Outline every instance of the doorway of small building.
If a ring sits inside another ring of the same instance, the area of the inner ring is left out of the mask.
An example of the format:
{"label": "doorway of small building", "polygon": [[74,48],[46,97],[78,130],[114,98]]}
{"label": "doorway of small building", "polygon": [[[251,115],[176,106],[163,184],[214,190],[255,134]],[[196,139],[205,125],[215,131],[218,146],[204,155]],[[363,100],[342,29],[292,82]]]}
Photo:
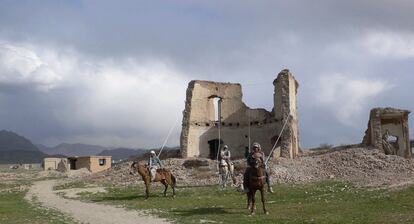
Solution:
{"label": "doorway of small building", "polygon": [[223,141],[218,139],[215,139],[208,141],[210,151],[209,156],[210,159],[214,160],[216,159],[219,152],[219,147],[223,145]]}
{"label": "doorway of small building", "polygon": [[76,170],[76,159],[68,159],[69,161],[71,171],[72,170]]}

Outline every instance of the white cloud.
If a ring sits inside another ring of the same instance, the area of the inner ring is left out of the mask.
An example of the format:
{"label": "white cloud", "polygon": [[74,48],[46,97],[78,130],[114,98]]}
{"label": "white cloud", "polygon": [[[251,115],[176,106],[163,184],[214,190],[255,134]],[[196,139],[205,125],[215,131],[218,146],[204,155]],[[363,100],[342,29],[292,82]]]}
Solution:
{"label": "white cloud", "polygon": [[[181,116],[184,105],[187,78],[171,65],[165,62],[157,60],[138,61],[134,59],[104,60],[87,59],[85,55],[66,49],[56,49],[24,44],[0,44],[0,83],[8,85],[16,85],[41,91],[42,98],[53,97],[55,93],[60,93],[58,100],[52,100],[48,106],[53,112],[54,118],[50,120],[59,123],[59,127],[69,130],[70,136],[55,136],[51,131],[50,136],[45,137],[45,142],[81,141],[86,143],[101,144],[117,146],[127,146],[146,147],[160,145],[177,117]],[[173,145],[178,145],[178,139],[173,139],[169,142]],[[174,136],[178,135],[180,128],[175,129]]]}
{"label": "white cloud", "polygon": [[[110,62],[99,65],[98,72],[89,75],[88,79],[83,80],[85,88],[83,98],[76,101],[76,113],[80,123],[88,123],[93,124],[96,128],[124,130],[125,129],[140,130],[146,128],[149,132],[154,131],[158,133],[165,131],[178,115],[179,117],[184,107],[186,83],[185,79],[176,71],[172,68],[161,62],[154,62],[141,64],[134,62],[115,64]],[[72,111],[63,116],[62,123],[66,120],[71,120],[65,118],[73,116]]]}
{"label": "white cloud", "polygon": [[56,61],[56,56],[47,52],[36,52],[28,46],[18,46],[11,44],[0,42],[0,83],[12,85],[27,85],[35,87],[36,90],[47,91],[56,86],[62,79],[62,77],[56,69],[47,62],[51,60]]}
{"label": "white cloud", "polygon": [[414,33],[410,32],[403,32],[381,31],[367,31],[358,42],[365,49],[372,54],[378,56],[395,58],[399,59],[404,58],[410,58],[414,57]]}
{"label": "white cloud", "polygon": [[383,80],[373,80],[366,78],[357,78],[340,74],[336,74],[328,76],[321,76],[319,79],[318,85],[316,89],[316,94],[319,104],[329,109],[340,122],[349,126],[359,126],[358,119],[362,112],[368,111],[370,105],[369,101],[375,97],[381,94],[389,88],[391,88],[387,82]]}

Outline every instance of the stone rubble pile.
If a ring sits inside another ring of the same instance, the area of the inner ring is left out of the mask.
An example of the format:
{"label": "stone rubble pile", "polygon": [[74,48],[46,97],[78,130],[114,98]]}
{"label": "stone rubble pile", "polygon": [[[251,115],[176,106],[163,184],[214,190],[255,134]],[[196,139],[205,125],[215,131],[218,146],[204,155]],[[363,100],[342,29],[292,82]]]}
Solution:
{"label": "stone rubble pile", "polygon": [[[361,186],[374,186],[376,187],[390,185],[401,182],[414,181],[414,160],[391,155],[386,155],[375,149],[357,148],[351,148],[351,149],[329,152],[322,154],[314,154],[310,153],[293,160],[289,159],[281,158],[271,161],[269,165],[271,172],[273,183],[296,183],[311,182],[325,180],[334,180],[349,181]],[[189,186],[212,185],[218,184],[218,171],[217,164],[214,160],[204,159],[179,159],[174,158],[163,160],[164,167],[171,170],[176,177],[178,186]],[[113,166],[110,170],[95,174],[87,178],[96,181],[106,181],[119,186],[136,185],[142,183],[141,178],[138,174],[130,175],[131,170],[130,166],[132,162],[124,162]],[[239,182],[246,165],[244,160],[238,160],[233,162],[235,163],[235,173]]]}
{"label": "stone rubble pile", "polygon": [[331,152],[315,156],[311,155],[304,157],[300,157],[295,160],[289,160],[283,159],[276,162],[272,167],[272,174],[274,177],[274,181],[281,183],[291,183],[306,182],[333,179],[352,182],[362,186],[377,186],[390,185],[399,182],[414,180],[414,160],[392,155],[386,155],[375,149],[357,148]]}

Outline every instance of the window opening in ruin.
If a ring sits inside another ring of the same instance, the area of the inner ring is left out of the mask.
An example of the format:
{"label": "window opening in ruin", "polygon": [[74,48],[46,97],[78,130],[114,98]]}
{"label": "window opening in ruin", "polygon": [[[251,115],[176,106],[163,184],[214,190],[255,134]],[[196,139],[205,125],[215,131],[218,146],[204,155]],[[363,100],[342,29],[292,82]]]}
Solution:
{"label": "window opening in ruin", "polygon": [[217,158],[219,150],[220,145],[223,145],[223,141],[218,139],[215,139],[208,141],[210,151],[209,156],[210,159],[215,160]]}
{"label": "window opening in ruin", "polygon": [[398,151],[399,147],[398,142],[398,138],[397,136],[389,135],[388,138],[388,143],[393,146],[396,151]]}
{"label": "window opening in ruin", "polygon": [[100,166],[104,166],[106,163],[106,159],[99,159],[99,164]]}
{"label": "window opening in ruin", "polygon": [[219,122],[220,121],[221,113],[221,98],[219,97],[213,97],[212,100],[213,100],[214,112],[214,120],[215,122]]}
{"label": "window opening in ruin", "polygon": [[410,140],[410,147],[413,154],[414,152],[414,140]]}
{"label": "window opening in ruin", "polygon": [[389,135],[387,140],[389,143],[393,143],[397,142],[397,139],[399,139],[395,136]]}

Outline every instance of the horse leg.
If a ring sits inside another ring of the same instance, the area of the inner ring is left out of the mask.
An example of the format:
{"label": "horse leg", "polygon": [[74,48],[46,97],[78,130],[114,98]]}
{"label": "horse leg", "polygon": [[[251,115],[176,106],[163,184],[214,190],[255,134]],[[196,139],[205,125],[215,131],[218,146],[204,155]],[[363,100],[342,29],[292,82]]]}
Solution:
{"label": "horse leg", "polygon": [[171,184],[172,189],[173,193],[173,197],[175,197],[175,184]]}
{"label": "horse leg", "polygon": [[149,181],[145,181],[145,188],[146,186],[145,193],[145,200],[148,199],[149,195],[149,188],[150,182]]}
{"label": "horse leg", "polygon": [[250,192],[246,194],[247,196],[247,209],[250,210],[251,208],[251,193]]}
{"label": "horse leg", "polygon": [[230,177],[232,181],[232,185],[230,186],[236,186],[237,182],[236,184],[236,179],[234,175],[234,167],[232,164],[230,167],[229,177]]}
{"label": "horse leg", "polygon": [[254,215],[255,213],[256,208],[255,201],[255,195],[256,191],[251,189],[252,193],[251,191],[251,203],[252,201],[251,206],[251,215]]}
{"label": "horse leg", "polygon": [[228,171],[226,168],[223,176],[223,187],[226,188],[227,186],[228,175]]}
{"label": "horse leg", "polygon": [[168,188],[168,184],[167,184],[166,180],[161,180],[161,182],[164,186],[165,187],[164,191],[163,195],[164,193],[164,197],[166,197],[166,193]]}
{"label": "horse leg", "polygon": [[264,193],[265,195],[263,187],[261,190],[260,188],[261,195],[261,199],[263,207],[263,210],[265,214],[269,214],[266,209],[265,202],[265,197]]}
{"label": "horse leg", "polygon": [[167,190],[169,184],[171,186],[172,190],[172,195],[173,199],[175,196],[175,192],[176,180],[174,176],[170,173],[167,176],[166,174],[166,178],[165,181],[167,185],[166,186],[165,190]]}
{"label": "horse leg", "polygon": [[224,167],[220,167],[219,176],[219,184],[221,187],[225,187],[224,186],[225,172]]}

